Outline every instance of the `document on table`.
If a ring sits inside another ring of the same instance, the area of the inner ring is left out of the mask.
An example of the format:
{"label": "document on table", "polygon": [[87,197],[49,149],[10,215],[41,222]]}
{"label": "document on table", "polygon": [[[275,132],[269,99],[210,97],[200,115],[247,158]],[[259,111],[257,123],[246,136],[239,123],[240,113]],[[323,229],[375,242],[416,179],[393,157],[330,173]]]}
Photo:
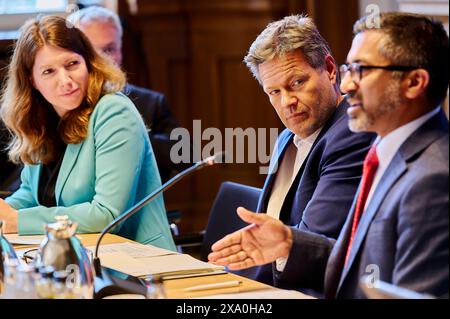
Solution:
{"label": "document on table", "polygon": [[[107,253],[109,254],[118,252],[123,253],[133,258],[140,258],[160,256],[173,254],[177,254],[176,252],[169,250],[150,245],[145,245],[138,243],[124,242],[126,243],[106,244],[100,246],[99,251],[99,256]],[[87,249],[93,252],[95,251],[95,246],[88,246]]]}
{"label": "document on table", "polygon": [[17,234],[4,234],[5,238],[13,245],[40,245],[46,236],[44,235],[21,236]]}
{"label": "document on table", "polygon": [[[13,245],[40,245],[46,237],[46,235],[19,235],[15,233],[13,234],[6,234],[4,235],[7,240]],[[78,234],[76,235],[78,239],[82,239],[81,238]]]}
{"label": "document on table", "polygon": [[165,278],[175,276],[197,274],[209,274],[210,272],[223,271],[225,267],[201,261],[187,254],[176,254],[172,255],[168,255],[156,257],[139,259],[144,263],[145,263],[149,274],[157,274],[161,275]]}
{"label": "document on table", "polygon": [[100,253],[100,259],[102,265],[137,277],[149,275],[160,275],[164,277],[175,277],[179,278],[185,276],[189,277],[196,275],[207,275],[213,272],[223,271],[224,267],[211,264],[198,260],[188,255],[175,253],[173,254],[139,258],[135,258],[121,251],[117,251],[111,252]]}

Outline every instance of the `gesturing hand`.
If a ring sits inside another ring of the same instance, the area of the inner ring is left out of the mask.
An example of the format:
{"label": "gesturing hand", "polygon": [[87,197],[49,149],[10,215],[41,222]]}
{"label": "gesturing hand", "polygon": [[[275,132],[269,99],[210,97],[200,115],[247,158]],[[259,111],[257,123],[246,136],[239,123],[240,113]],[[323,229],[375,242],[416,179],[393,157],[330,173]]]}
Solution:
{"label": "gesturing hand", "polygon": [[209,261],[226,266],[231,270],[236,270],[243,269],[272,262],[281,257],[287,257],[292,246],[292,233],[291,229],[280,221],[265,214],[257,214],[239,206],[237,212],[241,219],[250,224],[252,224],[226,236],[222,239],[218,241],[211,247],[212,251],[208,257]]}

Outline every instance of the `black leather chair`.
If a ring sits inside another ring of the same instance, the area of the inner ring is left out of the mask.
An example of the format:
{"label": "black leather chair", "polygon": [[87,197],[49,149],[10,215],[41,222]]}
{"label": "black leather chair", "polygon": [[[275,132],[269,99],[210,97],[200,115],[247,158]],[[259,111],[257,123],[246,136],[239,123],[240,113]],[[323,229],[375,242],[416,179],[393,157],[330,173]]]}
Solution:
{"label": "black leather chair", "polygon": [[214,202],[210,212],[208,222],[205,230],[199,233],[193,233],[183,234],[174,238],[177,245],[183,247],[187,247],[195,245],[201,245],[200,252],[200,260],[207,261],[207,255],[211,252],[212,244],[226,235],[248,225],[238,217],[236,211],[237,207],[242,206],[253,211],[256,209],[261,189],[245,185],[227,181],[222,183]]}
{"label": "black leather chair", "polygon": [[211,246],[218,240],[231,233],[248,225],[248,224],[241,220],[237,214],[236,209],[240,206],[244,207],[255,212],[257,206],[259,197],[261,192],[261,189],[229,181],[222,183],[214,202],[210,212],[202,243],[201,256],[200,256],[202,260],[207,261],[207,257],[211,250]]}

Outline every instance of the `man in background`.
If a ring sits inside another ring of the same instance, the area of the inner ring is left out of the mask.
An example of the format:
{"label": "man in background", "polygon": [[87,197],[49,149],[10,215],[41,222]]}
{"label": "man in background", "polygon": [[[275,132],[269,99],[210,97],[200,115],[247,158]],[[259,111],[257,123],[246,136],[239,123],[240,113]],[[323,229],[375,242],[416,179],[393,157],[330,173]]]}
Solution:
{"label": "man in background", "polygon": [[8,155],[6,150],[10,136],[7,130],[2,121],[0,121],[0,198],[5,198],[11,193],[19,188],[20,184],[20,174],[22,169],[22,165],[16,165],[9,161]]}

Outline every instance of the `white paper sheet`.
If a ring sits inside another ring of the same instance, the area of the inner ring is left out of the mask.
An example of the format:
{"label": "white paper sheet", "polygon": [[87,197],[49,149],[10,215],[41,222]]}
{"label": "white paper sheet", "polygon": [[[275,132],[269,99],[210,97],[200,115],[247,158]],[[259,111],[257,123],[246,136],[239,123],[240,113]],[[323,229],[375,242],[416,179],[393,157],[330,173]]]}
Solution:
{"label": "white paper sheet", "polygon": [[113,252],[109,253],[104,253],[99,255],[102,266],[105,266],[122,272],[130,275],[139,276],[145,273],[146,270],[145,265],[138,260],[133,258],[122,252]]}
{"label": "white paper sheet", "polygon": [[[99,255],[106,253],[110,253],[119,252],[123,253],[133,258],[141,258],[158,256],[174,254],[177,254],[177,252],[172,251],[154,246],[150,245],[145,245],[137,243],[125,242],[126,243],[109,244],[105,244],[100,246],[99,251]],[[95,247],[96,246],[85,247],[94,253]]]}
{"label": "white paper sheet", "polygon": [[164,276],[177,276],[197,274],[206,274],[213,271],[219,270],[223,270],[223,267],[214,265],[200,261],[188,255],[182,254],[176,254],[139,258],[134,258],[121,251],[117,251],[113,252],[99,253],[102,266],[104,266],[129,274],[136,276],[143,276],[151,274],[155,275],[156,274]]}
{"label": "white paper sheet", "polygon": [[17,234],[4,234],[5,238],[13,245],[40,245],[46,236],[44,235],[21,236]]}
{"label": "white paper sheet", "polygon": [[185,274],[185,275],[198,273],[207,272],[218,270],[223,270],[224,267],[201,261],[189,255],[185,254],[173,254],[175,255],[170,255],[138,259],[142,262],[146,264],[147,274],[160,274],[168,276],[175,275]]}

